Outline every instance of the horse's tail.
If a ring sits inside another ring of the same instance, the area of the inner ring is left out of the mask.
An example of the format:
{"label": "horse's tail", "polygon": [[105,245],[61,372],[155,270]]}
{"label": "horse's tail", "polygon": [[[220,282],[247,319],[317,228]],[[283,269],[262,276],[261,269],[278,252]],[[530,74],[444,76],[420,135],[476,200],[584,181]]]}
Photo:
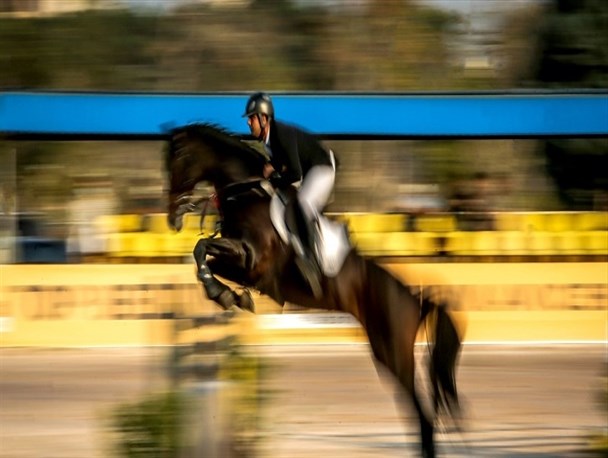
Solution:
{"label": "horse's tail", "polygon": [[437,302],[427,297],[421,296],[421,323],[429,320],[435,324],[427,338],[434,340],[431,353],[431,359],[429,367],[430,376],[434,392],[434,406],[436,414],[442,408],[452,415],[458,415],[460,408],[456,383],[456,366],[461,347],[461,340],[453,318],[450,314],[446,302]]}

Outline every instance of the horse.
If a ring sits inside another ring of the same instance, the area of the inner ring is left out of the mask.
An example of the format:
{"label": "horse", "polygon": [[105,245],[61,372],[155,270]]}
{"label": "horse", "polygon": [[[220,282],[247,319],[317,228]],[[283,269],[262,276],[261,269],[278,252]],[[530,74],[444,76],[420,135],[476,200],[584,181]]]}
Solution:
{"label": "horse", "polygon": [[[198,269],[197,274],[209,298],[226,310],[234,306],[253,310],[251,295],[237,293],[218,279],[216,275],[269,296],[281,305],[287,302],[310,308],[345,312],[355,317],[365,330],[376,364],[388,369],[413,405],[419,421],[421,455],[426,458],[436,457],[434,433],[436,416],[441,406],[452,415],[458,408],[455,372],[461,342],[453,320],[448,312],[446,303],[433,300],[430,296],[412,291],[409,287],[370,258],[363,257],[354,246],[350,247],[338,272],[322,277],[322,296],[314,295],[297,268],[293,248],[282,240],[272,223],[270,211],[273,188],[263,177],[263,168],[267,158],[238,136],[212,124],[192,124],[171,130],[166,150],[165,165],[168,176],[168,225],[175,230],[181,231],[184,213],[194,210],[193,191],[198,182],[208,182],[213,186],[221,218],[221,238],[200,238],[192,251]],[[419,328],[426,320],[433,323],[434,339],[429,366],[434,412],[429,413],[415,389],[415,366],[414,345]],[[428,320],[432,313],[435,320]]]}

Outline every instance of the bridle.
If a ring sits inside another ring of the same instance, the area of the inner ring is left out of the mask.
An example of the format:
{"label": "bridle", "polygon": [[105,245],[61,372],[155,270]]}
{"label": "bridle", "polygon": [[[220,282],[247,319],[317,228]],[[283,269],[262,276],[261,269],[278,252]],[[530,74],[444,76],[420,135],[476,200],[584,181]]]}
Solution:
{"label": "bridle", "polygon": [[234,201],[247,194],[252,192],[261,197],[265,195],[272,196],[275,192],[272,186],[267,180],[260,178],[251,178],[243,181],[232,183],[213,193],[192,201],[192,191],[183,192],[177,196],[173,203],[178,206],[175,212],[176,217],[181,217],[187,213],[200,213],[199,229],[200,231],[199,236],[203,233],[204,220],[207,215],[210,205],[218,209],[220,215],[220,219],[216,225],[214,232],[208,238],[213,238],[217,236],[221,228],[222,212],[222,202]]}
{"label": "bridle", "polygon": [[[199,228],[202,234],[204,219],[208,213],[210,202],[217,208],[221,217],[221,203],[236,200],[242,195],[254,192],[261,196],[266,195],[271,195],[275,192],[268,181],[259,177],[247,179],[228,184],[210,195],[193,200],[193,191],[200,178],[193,174],[180,183],[177,192],[170,191],[170,196],[177,196],[172,201],[172,205],[175,209],[174,214],[176,218],[180,218],[187,213],[200,213]],[[174,166],[177,161],[183,170],[188,170],[195,165],[194,156],[180,141],[183,132],[176,136],[175,148],[172,159]],[[220,232],[217,224],[215,231],[210,237],[214,237]],[[169,170],[173,168],[168,165]]]}
{"label": "bridle", "polygon": [[[204,220],[208,212],[210,202],[219,209],[217,202],[217,193],[212,193],[207,196],[199,198],[193,201],[191,191],[179,194],[173,203],[178,206],[175,212],[175,217],[181,217],[187,213],[200,213],[199,230],[199,235],[203,235],[203,230]],[[217,225],[213,233],[210,237],[211,238],[215,237],[220,231]]]}

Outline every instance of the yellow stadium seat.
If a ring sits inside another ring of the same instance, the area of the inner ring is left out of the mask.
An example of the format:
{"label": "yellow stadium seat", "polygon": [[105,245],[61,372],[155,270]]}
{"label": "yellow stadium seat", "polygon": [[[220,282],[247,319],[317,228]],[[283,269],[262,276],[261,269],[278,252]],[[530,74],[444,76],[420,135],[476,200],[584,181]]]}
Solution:
{"label": "yellow stadium seat", "polygon": [[439,214],[435,215],[421,215],[416,217],[414,221],[414,227],[416,231],[425,232],[451,232],[457,230],[457,225],[455,216],[450,214]]}
{"label": "yellow stadium seat", "polygon": [[499,243],[497,232],[493,231],[456,231],[448,234],[447,240],[446,251],[450,254],[464,256],[492,256],[500,254]]}
{"label": "yellow stadium seat", "polygon": [[351,241],[357,248],[360,253],[365,254],[375,255],[382,251],[379,240],[378,234],[368,232],[364,233],[360,232],[361,233],[351,233]]}
{"label": "yellow stadium seat", "polygon": [[[168,225],[166,213],[145,214],[142,218],[141,228],[145,231],[160,233],[172,233],[173,231]],[[200,215],[190,213],[183,216],[183,230],[199,233],[201,231],[200,224],[201,220]],[[218,219],[218,215],[214,213],[205,216],[203,227],[203,231],[205,235],[209,235],[215,230],[216,222]]]}
{"label": "yellow stadium seat", "polygon": [[135,233],[125,233],[117,232],[108,235],[107,242],[107,252],[109,256],[116,257],[123,257],[132,255],[134,243]]}
{"label": "yellow stadium seat", "polygon": [[431,233],[395,232],[375,233],[365,232],[352,234],[353,241],[362,254],[372,256],[428,256],[437,254],[436,235]]}
{"label": "yellow stadium seat", "polygon": [[545,230],[554,232],[571,231],[575,229],[575,214],[570,212],[554,212],[545,214],[544,221],[545,226],[544,227]]}
{"label": "yellow stadium seat", "polygon": [[347,224],[350,231],[355,233],[366,232],[398,232],[406,229],[407,215],[403,214],[361,213],[347,213],[337,219],[343,221]]}
{"label": "yellow stadium seat", "polygon": [[453,231],[446,234],[445,246],[444,249],[448,255],[470,255],[472,252],[472,232],[457,231]]}
{"label": "yellow stadium seat", "polygon": [[184,256],[191,255],[194,248],[199,238],[196,233],[186,231],[178,233],[172,233],[162,234],[162,250],[165,256]]}
{"label": "yellow stadium seat", "polygon": [[115,233],[108,236],[107,254],[113,257],[153,257],[162,256],[162,241],[159,234],[140,232],[138,233],[133,232],[129,233]]}
{"label": "yellow stadium seat", "polygon": [[602,231],[587,231],[584,235],[584,243],[585,251],[590,254],[603,255],[608,255],[608,231],[604,230]]}
{"label": "yellow stadium seat", "polygon": [[158,234],[150,232],[141,232],[139,233],[134,233],[133,236],[130,255],[136,257],[154,257],[163,256],[163,242],[162,237]]}
{"label": "yellow stadium seat", "polygon": [[556,234],[557,250],[558,254],[566,255],[585,254],[586,250],[585,244],[586,240],[585,232],[577,231],[565,231],[560,233]]}
{"label": "yellow stadium seat", "polygon": [[521,231],[499,231],[497,234],[499,242],[499,248],[502,255],[525,255],[530,254],[528,248],[528,242],[529,234]]}
{"label": "yellow stadium seat", "polygon": [[524,214],[520,213],[512,212],[499,212],[494,215],[495,219],[494,220],[496,230],[501,231],[521,231],[525,229],[525,225]]}
{"label": "yellow stadium seat", "polygon": [[527,232],[539,231],[543,231],[547,230],[547,213],[522,213],[522,217],[523,227],[520,229]]}
{"label": "yellow stadium seat", "polygon": [[603,231],[608,230],[608,212],[584,212],[578,213],[575,217],[575,229],[582,231]]}
{"label": "yellow stadium seat", "polygon": [[[162,242],[162,251],[165,256],[181,256],[185,255],[185,247],[184,238],[176,234],[168,234],[161,234]],[[191,245],[191,250],[193,249],[194,245]]]}
{"label": "yellow stadium seat", "polygon": [[544,231],[539,231],[528,234],[526,238],[528,251],[530,255],[551,255],[558,254],[558,247],[557,240],[560,236],[559,233]]}
{"label": "yellow stadium seat", "polygon": [[152,214],[148,214],[143,216],[142,221],[142,226],[145,231],[152,232],[160,234],[165,233],[172,232],[172,229],[168,226],[167,217],[167,213],[156,213]]}
{"label": "yellow stadium seat", "polygon": [[490,256],[499,255],[501,252],[498,232],[493,231],[476,231],[471,233],[471,245],[472,255]]}
{"label": "yellow stadium seat", "polygon": [[118,239],[117,234],[108,234],[106,237],[106,253],[111,256],[114,256],[119,251],[120,245],[119,241],[116,239]]}
{"label": "yellow stadium seat", "polygon": [[141,230],[142,220],[141,216],[136,214],[122,214],[120,215],[103,215],[96,219],[96,224],[104,233],[125,232],[136,232]]}
{"label": "yellow stadium seat", "polygon": [[[200,228],[201,219],[200,215],[192,214],[185,214],[184,217],[183,231],[190,232],[198,234],[201,233],[201,226]],[[202,230],[202,235],[208,236],[215,232],[216,222],[218,219],[218,214],[209,214],[205,216],[203,225]]]}
{"label": "yellow stadium seat", "polygon": [[438,254],[436,234],[425,232],[391,232],[382,234],[384,241],[384,246],[388,252],[396,256],[433,256]]}

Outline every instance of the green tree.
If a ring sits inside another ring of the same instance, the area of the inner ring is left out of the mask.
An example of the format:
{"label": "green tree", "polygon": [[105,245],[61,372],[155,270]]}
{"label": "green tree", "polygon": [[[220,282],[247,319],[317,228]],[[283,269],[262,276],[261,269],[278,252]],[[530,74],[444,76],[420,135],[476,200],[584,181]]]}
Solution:
{"label": "green tree", "polygon": [[[538,53],[529,81],[522,83],[526,86],[566,89],[583,88],[608,88],[608,2],[601,0],[554,0],[542,21],[538,38]],[[579,210],[606,209],[606,191],[608,187],[608,138],[599,139],[581,139],[549,140],[543,143],[541,149],[547,159],[547,170],[554,180],[559,190],[559,195],[565,208]]]}

